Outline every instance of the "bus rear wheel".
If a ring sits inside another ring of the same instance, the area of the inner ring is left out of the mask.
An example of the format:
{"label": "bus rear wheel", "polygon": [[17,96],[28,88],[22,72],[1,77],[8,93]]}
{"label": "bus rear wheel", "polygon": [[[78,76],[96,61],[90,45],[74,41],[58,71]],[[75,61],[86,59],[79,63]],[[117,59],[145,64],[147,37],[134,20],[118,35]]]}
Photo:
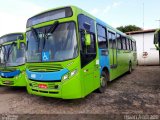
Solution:
{"label": "bus rear wheel", "polygon": [[107,86],[108,78],[108,76],[103,70],[101,75],[100,82],[100,87],[98,89],[99,94],[100,93],[104,93]]}

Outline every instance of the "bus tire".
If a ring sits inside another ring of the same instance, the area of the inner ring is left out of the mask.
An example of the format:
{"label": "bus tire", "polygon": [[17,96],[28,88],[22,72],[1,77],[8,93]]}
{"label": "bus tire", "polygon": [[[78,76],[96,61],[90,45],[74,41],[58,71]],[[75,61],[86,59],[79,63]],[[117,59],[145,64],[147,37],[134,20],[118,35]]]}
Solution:
{"label": "bus tire", "polygon": [[132,63],[130,61],[129,66],[129,68],[128,73],[131,74],[132,72]]}
{"label": "bus tire", "polygon": [[102,71],[102,73],[100,79],[100,86],[97,91],[99,92],[97,93],[104,93],[107,86],[108,79],[108,75],[104,72],[106,71]]}

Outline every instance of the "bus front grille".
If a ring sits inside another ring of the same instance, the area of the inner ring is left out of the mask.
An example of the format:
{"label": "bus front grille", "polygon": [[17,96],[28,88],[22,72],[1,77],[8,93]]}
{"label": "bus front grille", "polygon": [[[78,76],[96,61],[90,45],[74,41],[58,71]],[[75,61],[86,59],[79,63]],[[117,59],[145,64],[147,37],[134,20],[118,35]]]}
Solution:
{"label": "bus front grille", "polygon": [[6,68],[2,67],[1,69],[0,67],[0,71],[5,72],[10,72],[18,70],[17,69],[17,67],[8,67]]}
{"label": "bus front grille", "polygon": [[50,94],[58,94],[60,92],[56,92],[46,91],[40,90],[32,89],[32,91],[37,92]]}
{"label": "bus front grille", "polygon": [[36,65],[28,65],[27,68],[29,71],[36,72],[53,72],[62,70],[64,68],[59,64],[45,64],[41,65],[43,64],[40,64]]}
{"label": "bus front grille", "polygon": [[14,85],[14,81],[7,80],[9,81],[5,80],[7,81],[2,81],[2,84],[7,85]]}

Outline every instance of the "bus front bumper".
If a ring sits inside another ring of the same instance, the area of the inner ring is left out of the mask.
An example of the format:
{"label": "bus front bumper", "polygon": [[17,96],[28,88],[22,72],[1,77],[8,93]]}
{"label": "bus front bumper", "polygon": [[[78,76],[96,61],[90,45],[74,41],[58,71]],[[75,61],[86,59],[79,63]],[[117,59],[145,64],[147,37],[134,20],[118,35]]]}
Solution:
{"label": "bus front bumper", "polygon": [[25,73],[22,73],[12,78],[8,78],[0,77],[0,85],[7,86],[20,87],[25,87],[26,85],[26,80]]}
{"label": "bus front bumper", "polygon": [[[81,83],[78,75],[75,75],[75,76],[67,80],[58,82],[42,82],[30,80],[27,80],[27,89],[29,94],[32,94],[40,96],[50,97],[66,99],[76,99],[84,97],[82,94],[81,87]],[[40,87],[41,86],[43,87]]]}

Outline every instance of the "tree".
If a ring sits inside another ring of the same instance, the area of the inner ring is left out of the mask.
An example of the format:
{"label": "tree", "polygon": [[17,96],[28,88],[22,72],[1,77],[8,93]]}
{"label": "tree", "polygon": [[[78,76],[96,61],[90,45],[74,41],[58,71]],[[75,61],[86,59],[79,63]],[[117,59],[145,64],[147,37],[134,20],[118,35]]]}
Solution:
{"label": "tree", "polygon": [[128,26],[123,26],[117,27],[117,29],[125,33],[127,32],[136,31],[142,30],[142,28],[138,27],[135,25],[126,25]]}

